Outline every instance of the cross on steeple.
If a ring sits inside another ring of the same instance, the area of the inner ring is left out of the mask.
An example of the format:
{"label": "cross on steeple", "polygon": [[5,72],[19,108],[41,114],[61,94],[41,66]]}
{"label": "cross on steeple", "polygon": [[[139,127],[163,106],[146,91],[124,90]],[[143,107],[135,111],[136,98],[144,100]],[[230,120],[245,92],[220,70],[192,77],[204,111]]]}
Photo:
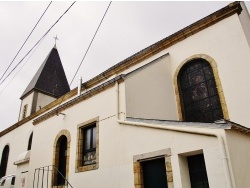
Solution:
{"label": "cross on steeple", "polygon": [[57,35],[54,37],[53,37],[55,40],[55,48],[56,46],[56,40],[59,40],[57,36]]}

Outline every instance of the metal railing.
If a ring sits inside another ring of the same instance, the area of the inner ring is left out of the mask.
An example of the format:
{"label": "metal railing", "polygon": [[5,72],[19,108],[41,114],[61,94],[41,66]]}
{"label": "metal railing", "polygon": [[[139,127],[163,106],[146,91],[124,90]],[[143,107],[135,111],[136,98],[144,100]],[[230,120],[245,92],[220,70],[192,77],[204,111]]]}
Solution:
{"label": "metal railing", "polygon": [[[63,186],[66,188],[70,187],[73,188],[73,187],[64,176],[55,166],[51,165],[47,166],[46,166],[38,168],[35,169],[33,181],[33,188],[49,188],[54,187],[56,188],[57,186],[59,187]],[[57,178],[59,178],[59,176],[64,180],[64,184],[56,185],[56,184],[57,183],[52,182],[52,177],[53,173],[56,174],[57,174]],[[51,185],[54,184],[55,184],[55,185]]]}

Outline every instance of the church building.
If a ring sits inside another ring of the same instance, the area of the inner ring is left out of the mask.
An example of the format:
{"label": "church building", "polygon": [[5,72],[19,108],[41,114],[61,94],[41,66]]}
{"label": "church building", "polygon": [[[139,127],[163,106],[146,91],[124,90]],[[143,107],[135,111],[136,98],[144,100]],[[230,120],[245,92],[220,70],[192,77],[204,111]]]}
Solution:
{"label": "church building", "polygon": [[54,46],[21,96],[21,104],[18,122],[6,129],[0,132],[0,178],[12,174],[15,179],[14,188],[21,188],[133,188],[247,188],[250,184],[250,123],[248,117],[250,110],[250,102],[248,94],[250,90],[250,73],[250,17],[244,2],[233,2],[221,9],[145,48],[71,90],[69,86],[57,48]]}

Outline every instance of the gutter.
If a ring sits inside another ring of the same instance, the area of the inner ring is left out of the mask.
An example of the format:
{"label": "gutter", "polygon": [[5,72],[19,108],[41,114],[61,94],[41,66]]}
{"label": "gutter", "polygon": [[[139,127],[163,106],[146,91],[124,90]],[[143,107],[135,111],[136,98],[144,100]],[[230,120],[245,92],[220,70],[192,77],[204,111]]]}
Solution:
{"label": "gutter", "polygon": [[178,132],[194,134],[201,135],[209,136],[213,136],[217,138],[219,143],[219,147],[221,152],[221,158],[223,165],[224,172],[226,181],[226,188],[236,188],[235,183],[232,171],[230,159],[228,158],[227,153],[224,137],[221,135],[212,131],[206,130],[199,130],[192,128],[180,127],[172,126],[168,126],[145,123],[137,122],[132,122],[124,120],[124,117],[122,121],[119,116],[120,112],[119,93],[119,86],[118,82],[115,83],[116,99],[116,110],[117,110],[116,114],[117,122],[121,125],[127,125],[140,127],[151,128],[166,130]]}
{"label": "gutter", "polygon": [[[84,100],[93,96],[113,86],[116,82],[120,82],[123,81],[124,74],[117,76],[116,77],[105,82],[89,90],[82,94],[77,96],[72,99],[67,101],[67,102],[60,104],[62,103],[59,103],[57,107],[51,110],[46,111],[48,112],[33,120],[33,125],[36,125],[56,115],[60,114],[64,115],[66,115],[61,112],[79,103]],[[61,101],[58,102],[63,102],[62,98]],[[74,94],[77,95],[77,93]]]}

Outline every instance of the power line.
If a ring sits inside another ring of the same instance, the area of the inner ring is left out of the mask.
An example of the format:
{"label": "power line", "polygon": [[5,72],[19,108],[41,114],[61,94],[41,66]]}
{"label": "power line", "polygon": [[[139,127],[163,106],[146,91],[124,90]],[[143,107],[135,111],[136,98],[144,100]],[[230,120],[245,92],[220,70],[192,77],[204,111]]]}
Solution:
{"label": "power line", "polygon": [[84,55],[84,56],[81,61],[74,75],[70,84],[70,87],[72,83],[76,76],[76,75],[78,72],[87,54],[89,50],[96,35],[103,21],[110,6],[112,2],[111,0],[102,18],[100,23],[99,24],[99,25],[91,41]]}
{"label": "power line", "polygon": [[50,31],[59,21],[68,11],[75,3],[77,1],[74,1],[69,7],[57,20],[48,30],[36,43],[26,54],[19,62],[11,71],[0,83],[0,85],[4,82],[17,67],[26,57],[39,43]]}
{"label": "power line", "polygon": [[[70,84],[69,83],[70,87],[74,79],[82,64],[84,59],[85,59],[86,56],[88,52],[95,37],[103,21],[110,6],[112,2],[111,0],[100,22],[95,32],[94,36],[93,36],[91,41],[84,55],[84,56],[81,61],[74,75]],[[61,101],[58,106],[60,106],[61,102],[62,103],[65,96],[66,95],[64,95],[61,100]]]}
{"label": "power line", "polygon": [[21,50],[22,50],[23,46],[24,46],[31,35],[38,24],[42,18],[49,7],[51,5],[52,1],[50,1],[49,5],[47,7],[40,18],[39,19],[34,27],[28,36],[25,41],[22,45],[21,47],[11,62],[1,77],[0,80],[2,80],[2,79],[12,64]]}
{"label": "power line", "polygon": [[40,42],[36,47],[33,52],[32,52],[28,58],[21,67],[18,71],[17,73],[16,71],[16,73],[6,86],[0,91],[0,96],[2,92],[10,85],[13,80],[22,69],[26,64],[28,61],[32,56],[37,49],[40,45],[42,42],[41,40]]}

